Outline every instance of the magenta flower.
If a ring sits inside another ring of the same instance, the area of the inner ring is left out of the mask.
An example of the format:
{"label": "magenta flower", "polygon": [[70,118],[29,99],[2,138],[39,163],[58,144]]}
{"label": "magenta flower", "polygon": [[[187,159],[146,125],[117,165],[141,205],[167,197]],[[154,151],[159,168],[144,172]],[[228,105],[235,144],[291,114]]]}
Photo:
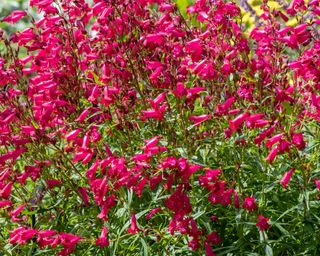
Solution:
{"label": "magenta flower", "polygon": [[208,241],[213,244],[217,244],[221,243],[222,240],[221,239],[218,235],[217,232],[214,231],[212,232],[206,236],[207,240]]}
{"label": "magenta flower", "polygon": [[216,255],[213,250],[209,243],[206,241],[204,242],[205,246],[205,255],[208,256],[216,256]]}
{"label": "magenta flower", "polygon": [[242,206],[243,208],[249,210],[247,211],[251,212],[257,209],[257,206],[255,202],[255,198],[253,197],[246,197],[244,201]]}
{"label": "magenta flower", "polygon": [[279,152],[279,148],[278,146],[274,146],[276,147],[272,148],[268,155],[265,159],[267,162],[268,160],[271,165],[272,163],[276,157]]}
{"label": "magenta flower", "polygon": [[178,82],[175,89],[173,91],[174,95],[179,98],[183,98],[182,97],[187,95],[187,91],[184,85],[185,84],[183,84],[179,82]]}
{"label": "magenta flower", "polygon": [[208,115],[201,115],[199,116],[191,116],[190,115],[189,120],[193,121],[195,126],[199,126],[201,123],[207,120],[212,116]]}
{"label": "magenta flower", "polygon": [[38,231],[37,236],[37,243],[39,244],[40,248],[42,248],[48,245],[52,246],[53,248],[53,244],[56,238],[55,236],[56,232],[57,231],[51,230],[45,230],[41,231]]}
{"label": "magenta flower", "polygon": [[82,237],[67,233],[62,233],[58,235],[58,241],[56,241],[64,246],[64,248],[59,253],[58,251],[58,255],[62,255],[62,256],[71,254],[73,251],[78,242],[82,239],[80,238]]}
{"label": "magenta flower", "polygon": [[106,246],[109,246],[109,241],[107,237],[107,231],[108,233],[107,227],[104,226],[102,229],[101,234],[97,239],[96,241],[96,245],[101,247],[102,248]]}
{"label": "magenta flower", "polygon": [[234,101],[235,101],[235,97],[231,97],[229,98],[225,101],[225,102],[221,104],[217,104],[215,111],[215,115],[220,116],[224,114],[227,114],[229,109],[231,108]]}
{"label": "magenta flower", "polygon": [[240,208],[239,200],[239,196],[236,190],[233,191],[234,197],[234,204],[235,208],[238,208],[236,209]]}
{"label": "magenta flower", "polygon": [[142,231],[138,228],[135,214],[132,214],[131,219],[131,225],[129,229],[128,228],[128,232],[132,234],[136,234],[137,232]]}
{"label": "magenta flower", "polygon": [[66,140],[69,142],[75,139],[81,131],[81,129],[77,129],[75,130],[74,130],[69,133],[65,136]]}
{"label": "magenta flower", "polygon": [[24,227],[20,227],[9,233],[11,233],[10,235],[9,242],[12,244],[25,244],[30,240],[31,240],[33,236],[37,234],[38,231],[35,229],[28,229]]}
{"label": "magenta flower", "polygon": [[249,115],[246,111],[245,113],[241,114],[234,119],[229,121],[230,127],[231,130],[234,131],[238,130],[249,116]]}
{"label": "magenta flower", "polygon": [[106,221],[108,221],[108,219],[107,215],[110,209],[116,205],[115,198],[116,200],[116,196],[114,195],[110,195],[104,200],[106,201],[97,201],[100,199],[95,198],[96,202],[100,203],[98,204],[103,204],[101,212],[97,215],[97,217]]}
{"label": "magenta flower", "polygon": [[79,116],[75,121],[82,123],[89,114],[89,110],[91,109],[87,108],[79,115]]}
{"label": "magenta flower", "polygon": [[15,222],[21,220],[18,218],[17,217],[22,211],[26,206],[27,205],[23,204],[17,207],[12,211],[9,214],[12,220],[13,221]]}
{"label": "magenta flower", "polygon": [[0,208],[4,208],[5,207],[13,205],[11,204],[13,203],[9,200],[3,200],[5,201],[0,201]]}
{"label": "magenta flower", "polygon": [[318,190],[320,190],[320,179],[315,179],[314,182]]}
{"label": "magenta flower", "polygon": [[280,183],[283,187],[287,189],[288,183],[289,183],[293,173],[296,170],[293,168],[291,169],[283,175],[282,179],[281,179]]}
{"label": "magenta flower", "polygon": [[8,199],[11,193],[13,183],[11,182],[10,182],[4,186],[0,191],[0,197],[5,198],[3,199]]}
{"label": "magenta flower", "polygon": [[278,134],[267,140],[266,145],[267,148],[272,148],[273,145],[282,140],[284,134],[282,133],[280,134]]}
{"label": "magenta flower", "polygon": [[51,179],[52,180],[47,180],[46,182],[49,189],[51,189],[62,184],[63,183],[59,180]]}
{"label": "magenta flower", "polygon": [[81,196],[84,203],[84,205],[89,205],[89,196],[85,187],[79,187],[78,190]]}
{"label": "magenta flower", "polygon": [[17,11],[14,11],[9,15],[2,19],[2,22],[7,22],[12,24],[18,21],[26,15],[26,11],[19,10],[15,10]]}
{"label": "magenta flower", "polygon": [[142,192],[147,182],[147,179],[146,178],[142,178],[133,188],[133,189],[136,193],[139,196],[137,197],[141,197],[142,196]]}
{"label": "magenta flower", "polygon": [[188,245],[192,251],[194,251],[200,248],[200,244],[198,239],[191,239],[188,243]]}
{"label": "magenta flower", "polygon": [[263,216],[264,215],[259,215],[258,218],[259,219],[257,223],[256,222],[256,226],[260,229],[258,230],[263,231],[269,229],[270,226],[268,222],[269,220],[270,219]]}
{"label": "magenta flower", "polygon": [[159,208],[155,208],[150,211],[146,216],[145,219],[149,220],[150,219],[151,219],[153,215],[162,210],[160,209],[162,208],[157,207]]}
{"label": "magenta flower", "polygon": [[303,137],[302,133],[296,133],[294,134],[293,134],[292,138],[292,142],[299,150],[303,150],[305,148],[306,144],[303,138]]}
{"label": "magenta flower", "polygon": [[163,33],[159,33],[155,34],[150,34],[145,37],[144,45],[146,46],[152,44],[159,45],[163,44],[165,39],[164,35],[166,34]]}

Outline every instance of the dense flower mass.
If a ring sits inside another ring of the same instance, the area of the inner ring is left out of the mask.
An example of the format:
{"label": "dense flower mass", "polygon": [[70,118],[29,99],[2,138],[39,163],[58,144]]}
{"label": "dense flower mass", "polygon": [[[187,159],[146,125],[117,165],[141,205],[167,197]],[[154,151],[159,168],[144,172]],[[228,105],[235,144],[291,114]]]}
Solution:
{"label": "dense flower mass", "polygon": [[[260,1],[256,9],[249,1],[199,0],[192,1],[128,0],[29,0],[33,12],[17,9],[1,20],[11,26],[10,32],[0,31],[0,219],[2,226],[0,244],[11,255],[39,255],[43,253],[53,255],[149,255],[227,255],[246,255],[252,253],[274,255],[294,254],[318,255],[320,246],[319,200],[320,178],[319,164],[320,78],[319,66],[320,40],[320,1]],[[21,20],[28,20],[30,26],[20,31],[14,30],[14,25]]]}

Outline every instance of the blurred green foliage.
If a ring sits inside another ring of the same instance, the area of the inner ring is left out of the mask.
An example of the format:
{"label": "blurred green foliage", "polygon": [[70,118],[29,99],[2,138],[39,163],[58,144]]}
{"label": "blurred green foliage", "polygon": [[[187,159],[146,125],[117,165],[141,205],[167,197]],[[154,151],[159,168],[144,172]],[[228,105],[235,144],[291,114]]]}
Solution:
{"label": "blurred green foliage", "polygon": [[[29,9],[28,6],[29,0],[1,0],[0,3],[0,19],[4,18],[5,17],[15,10],[25,10]],[[7,33],[11,32],[15,30],[20,30],[27,26],[26,25],[27,19],[22,19],[13,26],[5,22],[0,22],[0,28],[4,29]]]}
{"label": "blurred green foliage", "polygon": [[176,0],[177,5],[181,13],[184,15],[186,14],[186,10],[188,6],[192,4],[194,2],[191,0]]}

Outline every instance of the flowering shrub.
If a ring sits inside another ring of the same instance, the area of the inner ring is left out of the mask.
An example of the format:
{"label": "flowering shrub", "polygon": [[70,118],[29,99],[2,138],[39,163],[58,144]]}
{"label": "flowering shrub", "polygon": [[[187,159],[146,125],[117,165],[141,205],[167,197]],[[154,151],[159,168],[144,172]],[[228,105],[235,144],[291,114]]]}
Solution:
{"label": "flowering shrub", "polygon": [[[319,156],[320,114],[319,28],[320,1],[291,1],[290,6],[280,0],[279,8],[272,8],[266,0],[261,5],[261,14],[251,32],[242,21],[242,12],[251,6],[245,1],[197,0],[185,9],[179,9],[174,2],[154,0],[94,0],[92,4],[82,0],[30,0],[30,6],[35,8],[43,18],[35,19],[23,9],[15,11],[1,21],[14,25],[20,18],[28,18],[32,26],[7,36],[1,30],[0,93],[0,166],[0,245],[6,255],[135,255],[139,253],[145,255],[265,255],[318,255],[320,246],[319,190],[320,186]],[[298,23],[292,27],[286,24],[292,18]]]}

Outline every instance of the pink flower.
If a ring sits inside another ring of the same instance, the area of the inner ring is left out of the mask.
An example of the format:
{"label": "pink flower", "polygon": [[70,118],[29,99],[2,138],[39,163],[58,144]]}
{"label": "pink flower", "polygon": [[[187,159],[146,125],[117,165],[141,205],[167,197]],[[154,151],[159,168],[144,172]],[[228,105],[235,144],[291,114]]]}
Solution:
{"label": "pink flower", "polygon": [[102,229],[101,235],[97,238],[96,243],[96,245],[101,247],[102,248],[106,246],[109,246],[109,241],[107,237],[107,231],[108,233],[107,227],[104,226]]}
{"label": "pink flower", "polygon": [[12,185],[12,182],[10,182],[4,186],[0,191],[0,197],[5,198],[3,199],[8,199],[11,193],[13,183]]}
{"label": "pink flower", "polygon": [[289,152],[290,150],[290,145],[291,145],[288,141],[284,140],[280,142],[278,146],[279,150],[279,153],[282,154],[285,152]]}
{"label": "pink flower", "polygon": [[22,212],[22,211],[26,206],[27,205],[23,204],[19,206],[9,213],[12,220],[13,221],[17,221],[20,219],[16,217]]}
{"label": "pink flower", "polygon": [[248,210],[250,212],[255,211],[253,210],[257,209],[257,206],[255,202],[255,198],[253,197],[246,197],[244,201],[242,206],[243,208]]}
{"label": "pink flower", "polygon": [[166,34],[162,33],[158,33],[156,34],[150,34],[145,37],[144,45],[146,46],[152,44],[158,45],[162,45],[164,43],[165,39],[164,35]]}
{"label": "pink flower", "polygon": [[149,139],[145,140],[144,139],[145,144],[146,145],[141,148],[145,150],[146,150],[146,149],[154,147],[158,144],[159,140],[159,136],[156,136]]}
{"label": "pink flower", "polygon": [[294,134],[293,134],[292,138],[292,142],[299,150],[303,150],[305,148],[306,144],[303,138],[303,137],[302,133],[296,133]]}
{"label": "pink flower", "polygon": [[224,131],[225,139],[230,138],[232,135],[232,130],[230,128],[226,128]]}
{"label": "pink flower", "polygon": [[81,129],[78,129],[74,130],[67,134],[65,137],[67,141],[68,142],[69,142],[75,139],[81,131]]}
{"label": "pink flower", "polygon": [[188,196],[183,190],[183,188],[180,184],[177,188],[177,190],[166,199],[165,198],[164,204],[167,208],[177,214],[179,214],[182,216],[192,212],[192,208],[189,197]]}
{"label": "pink flower", "polygon": [[39,244],[40,248],[42,248],[48,245],[51,245],[53,248],[53,244],[55,240],[54,234],[55,236],[56,232],[57,231],[51,230],[44,230],[42,231],[38,231],[37,236],[37,243]]}
{"label": "pink flower", "polygon": [[12,24],[18,21],[26,15],[26,11],[19,10],[15,10],[17,11],[14,11],[9,15],[2,19],[3,22],[8,22]]}
{"label": "pink flower", "polygon": [[146,178],[142,178],[133,188],[133,189],[136,193],[139,196],[137,197],[141,197],[142,196],[142,192],[147,182],[147,179]]}
{"label": "pink flower", "polygon": [[[116,205],[116,200],[115,202],[116,196],[114,195],[110,195],[101,203],[104,203],[101,211],[97,217],[106,221],[108,220],[108,219],[107,215],[110,209]],[[98,201],[97,199],[94,200]]]}
{"label": "pink flower", "polygon": [[288,184],[290,181],[292,175],[295,170],[293,167],[292,169],[291,169],[283,175],[283,176],[280,182],[283,187],[286,188],[287,188]]}
{"label": "pink flower", "polygon": [[[159,108],[159,110],[149,109],[151,110],[146,110],[144,111],[143,109],[142,114],[142,119],[146,119],[151,118],[156,120],[160,120],[160,121],[164,119],[164,110],[162,113]],[[166,105],[161,105],[164,106]],[[165,111],[165,108],[164,109]]]}
{"label": "pink flower", "polygon": [[231,109],[232,104],[235,100],[235,97],[232,97],[228,98],[225,102],[221,104],[217,104],[216,108],[215,109],[215,115],[219,116],[224,114],[228,114],[227,113],[229,109],[230,107]]}
{"label": "pink flower", "polygon": [[210,245],[207,241],[204,242],[205,246],[205,255],[208,256],[216,256],[216,255]]}
{"label": "pink flower", "polygon": [[81,123],[83,122],[88,115],[89,113],[89,108],[86,108],[79,116],[75,121],[77,121]]}
{"label": "pink flower", "polygon": [[269,220],[270,219],[263,216],[264,215],[259,215],[258,217],[259,219],[257,223],[256,222],[256,226],[260,229],[258,230],[263,231],[269,229],[270,226],[268,222]]}
{"label": "pink flower", "polygon": [[131,225],[129,229],[128,228],[128,232],[132,234],[136,234],[137,232],[142,231],[138,228],[135,214],[132,214],[131,219]]}
{"label": "pink flower", "polygon": [[185,49],[187,53],[191,54],[192,58],[196,61],[198,61],[200,58],[202,52],[202,48],[200,39],[197,38],[193,40],[186,43],[186,45]]}
{"label": "pink flower", "polygon": [[59,180],[51,179],[52,180],[47,180],[46,182],[49,189],[51,189],[62,184],[63,183]]}
{"label": "pink flower", "polygon": [[258,145],[259,146],[260,146],[262,141],[267,137],[271,135],[275,129],[276,125],[277,124],[275,124],[261,132],[254,140],[254,143]]}
{"label": "pink flower", "polygon": [[151,219],[153,215],[162,210],[160,209],[162,208],[157,207],[159,208],[155,208],[150,211],[146,216],[145,219],[149,220],[150,219]]}
{"label": "pink flower", "polygon": [[159,109],[160,105],[164,100],[166,96],[166,92],[164,92],[160,94],[154,99],[149,101],[150,105],[153,107],[151,108],[158,109]]}
{"label": "pink flower", "polygon": [[235,208],[238,208],[236,209],[240,208],[239,202],[239,198],[238,194],[236,190],[233,191],[234,197],[234,204]]}
{"label": "pink flower", "polygon": [[271,165],[272,163],[279,152],[279,147],[277,146],[275,146],[269,153],[267,157],[265,159],[267,162],[268,160]]}
{"label": "pink flower", "polygon": [[89,205],[89,197],[87,191],[85,187],[79,187],[78,190],[81,195],[82,199],[83,200],[85,205]]}
{"label": "pink flower", "polygon": [[206,88],[205,87],[195,86],[197,87],[192,87],[187,89],[187,98],[190,98],[188,99],[198,97],[198,94],[201,92],[206,90]]}
{"label": "pink flower", "polygon": [[198,126],[203,122],[207,120],[212,116],[208,115],[201,115],[199,116],[190,116],[189,119],[190,120],[194,122],[194,125]]}
{"label": "pink flower", "polygon": [[199,176],[199,182],[200,186],[202,186],[208,189],[209,190],[211,190],[213,182],[218,180],[218,176],[223,172],[219,169],[206,169],[205,172],[207,173],[203,174],[205,175]]}
{"label": "pink flower", "polygon": [[187,91],[184,85],[185,84],[183,84],[180,82],[178,82],[175,89],[174,88],[173,93],[176,97],[181,98],[186,95],[187,95]]}
{"label": "pink flower", "polygon": [[198,239],[191,239],[188,243],[188,245],[192,251],[194,251],[200,248],[200,244]]}
{"label": "pink flower", "polygon": [[0,201],[0,208],[3,208],[7,206],[11,206],[12,204],[13,203],[9,200],[4,200],[6,201]]}
{"label": "pink flower", "polygon": [[241,114],[234,119],[229,121],[230,127],[231,130],[234,131],[238,130],[246,119],[247,119],[249,115],[246,111],[245,113]]}
{"label": "pink flower", "polygon": [[62,251],[58,252],[58,255],[67,255],[71,254],[77,244],[81,239],[81,238],[82,237],[67,233],[62,233],[60,234],[59,234],[58,238],[60,241],[60,245],[61,243],[64,247]]}
{"label": "pink flower", "polygon": [[278,134],[267,140],[266,145],[267,148],[272,148],[273,145],[282,140],[283,135],[285,134],[282,133],[280,134]]}
{"label": "pink flower", "polygon": [[303,0],[293,0],[290,5],[287,9],[286,12],[292,16],[294,16],[297,12],[301,11],[306,10],[306,8],[305,4]]}
{"label": "pink flower", "polygon": [[221,243],[222,240],[221,239],[218,235],[217,232],[214,231],[212,232],[206,236],[207,240],[208,241],[213,244],[217,244]]}
{"label": "pink flower", "polygon": [[11,233],[10,235],[9,242],[12,244],[24,244],[31,240],[33,236],[37,234],[38,231],[35,229],[28,229],[24,227],[20,227],[9,233]]}
{"label": "pink flower", "polygon": [[246,124],[248,128],[252,128],[256,126],[255,125],[259,120],[260,122],[261,118],[265,115],[263,114],[257,113],[259,114],[254,114],[249,116],[246,121]]}
{"label": "pink flower", "polygon": [[318,190],[320,190],[320,179],[315,179],[314,182]]}

